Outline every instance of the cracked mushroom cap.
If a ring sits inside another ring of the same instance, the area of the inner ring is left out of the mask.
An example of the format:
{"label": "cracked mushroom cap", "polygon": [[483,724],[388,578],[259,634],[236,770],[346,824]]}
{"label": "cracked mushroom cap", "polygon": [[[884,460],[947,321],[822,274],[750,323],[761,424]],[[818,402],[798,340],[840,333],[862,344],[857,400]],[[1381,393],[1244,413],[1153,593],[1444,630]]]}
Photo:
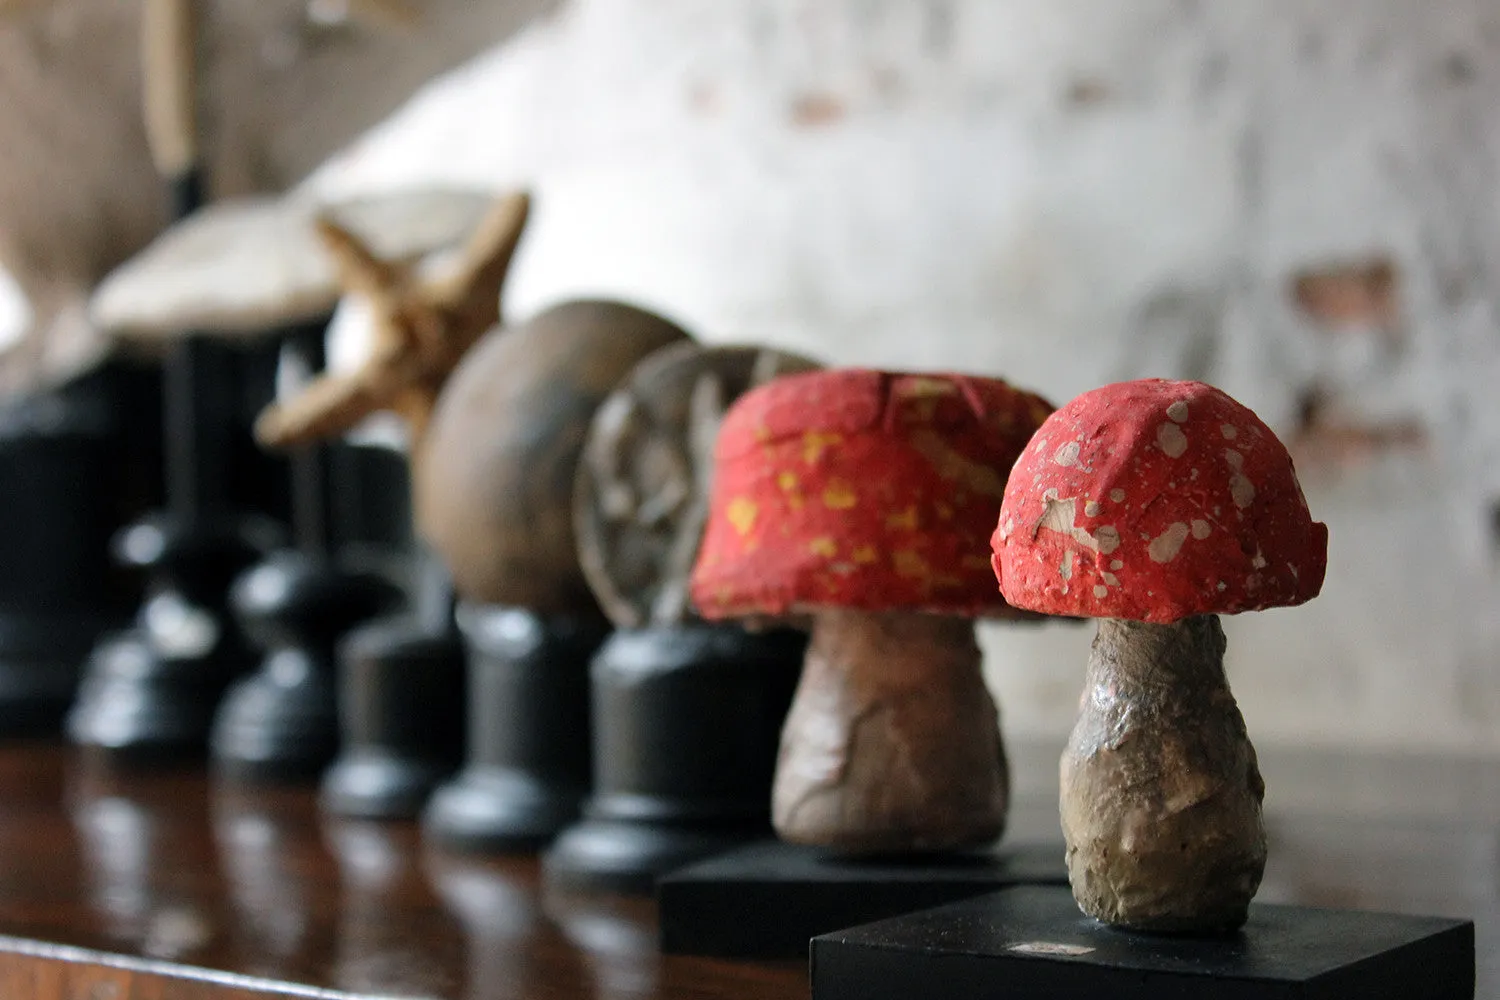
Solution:
{"label": "cracked mushroom cap", "polygon": [[1078,396],[1047,419],[1013,469],[992,541],[994,570],[1005,598],[1015,606],[1050,614],[1170,623],[1192,615],[1228,614],[1304,603],[1319,594],[1326,569],[1327,527],[1312,520],[1286,447],[1254,413],[1218,389],[1200,382],[1151,379],[1111,384]]}
{"label": "cracked mushroom cap", "polygon": [[779,615],[821,607],[919,611],[976,617],[1016,616],[996,591],[989,565],[975,545],[991,531],[1011,465],[1052,407],[1043,399],[997,379],[947,374],[902,374],[859,369],[842,369],[781,377],[742,396],[726,414],[716,444],[711,513],[692,579],[693,600],[704,618]]}

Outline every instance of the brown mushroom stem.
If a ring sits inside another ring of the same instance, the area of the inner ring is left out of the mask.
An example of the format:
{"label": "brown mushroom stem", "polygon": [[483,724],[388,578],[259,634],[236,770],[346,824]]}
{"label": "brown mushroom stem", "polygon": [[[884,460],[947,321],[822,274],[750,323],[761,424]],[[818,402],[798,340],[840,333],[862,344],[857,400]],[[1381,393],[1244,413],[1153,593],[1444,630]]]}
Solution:
{"label": "brown mushroom stem", "polygon": [[1061,762],[1061,817],[1073,894],[1084,912],[1112,925],[1141,930],[1176,932],[1224,932],[1242,926],[1265,867],[1266,845],[1261,809],[1264,789],[1255,754],[1223,670],[1225,638],[1217,616],[1207,614],[1165,625],[1101,619],[1093,646],[1078,717]]}
{"label": "brown mushroom stem", "polygon": [[782,733],[772,804],[774,825],[782,839],[854,853],[932,852],[977,846],[993,841],[1003,830],[1008,804],[1008,772],[995,705],[980,674],[981,656],[970,619],[926,614],[827,610],[817,614],[799,686]]}

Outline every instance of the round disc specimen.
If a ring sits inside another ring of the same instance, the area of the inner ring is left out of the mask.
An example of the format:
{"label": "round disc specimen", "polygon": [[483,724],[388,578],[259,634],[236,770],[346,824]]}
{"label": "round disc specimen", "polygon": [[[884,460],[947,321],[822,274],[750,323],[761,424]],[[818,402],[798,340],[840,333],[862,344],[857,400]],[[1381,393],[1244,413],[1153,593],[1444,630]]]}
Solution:
{"label": "round disc specimen", "polygon": [[795,354],[755,346],[707,346],[681,342],[656,351],[639,363],[594,416],[575,485],[573,510],[580,564],[605,613],[620,627],[675,624],[692,617],[687,584],[707,518],[714,443],[724,411],[739,395],[778,376],[817,369],[819,363]]}

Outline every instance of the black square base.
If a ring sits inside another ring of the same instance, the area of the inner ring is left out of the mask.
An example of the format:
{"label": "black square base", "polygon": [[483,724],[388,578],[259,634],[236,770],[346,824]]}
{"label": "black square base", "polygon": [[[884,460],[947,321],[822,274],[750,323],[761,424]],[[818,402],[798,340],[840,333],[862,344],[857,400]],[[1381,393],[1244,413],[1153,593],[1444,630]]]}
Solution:
{"label": "black square base", "polygon": [[991,892],[1015,884],[1067,884],[1063,845],[1003,845],[990,851],[910,859],[844,859],[823,850],[774,841],[761,841],[675,871],[658,881],[661,947],[666,953],[747,959],[803,958],[814,935]]}
{"label": "black square base", "polygon": [[1081,914],[1067,888],[1021,887],[818,937],[811,946],[812,1000],[909,1000],[914,997],[962,997],[973,1000],[1046,997],[1050,1000],[1143,1000],[1147,998],[1238,1000],[1277,998],[1392,1000],[1471,1000],[1475,982],[1474,924],[1470,921],[1391,914],[1254,904],[1244,930],[1225,939],[1147,935],[1113,930]]}

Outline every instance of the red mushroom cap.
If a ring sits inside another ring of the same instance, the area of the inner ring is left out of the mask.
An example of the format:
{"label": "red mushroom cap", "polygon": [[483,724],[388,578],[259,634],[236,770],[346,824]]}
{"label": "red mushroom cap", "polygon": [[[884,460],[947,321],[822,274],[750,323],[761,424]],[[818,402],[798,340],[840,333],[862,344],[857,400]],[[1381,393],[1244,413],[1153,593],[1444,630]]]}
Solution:
{"label": "red mushroom cap", "polygon": [[1006,599],[1016,606],[1050,614],[1127,619],[1165,623],[1200,614],[1228,614],[1304,603],[1319,594],[1326,570],[1327,527],[1312,520],[1286,447],[1254,413],[1218,389],[1199,382],[1151,379],[1113,384],[1082,394],[1046,420],[1012,471],[992,541],[994,570]]}
{"label": "red mushroom cap", "polygon": [[925,611],[977,617],[1015,615],[996,590],[988,562],[976,546],[992,529],[1010,467],[1051,408],[1046,401],[997,379],[943,374],[898,374],[859,369],[841,369],[786,376],[746,393],[728,410],[717,439],[710,517],[692,578],[692,595],[700,613],[708,618],[776,615],[818,607]]}

